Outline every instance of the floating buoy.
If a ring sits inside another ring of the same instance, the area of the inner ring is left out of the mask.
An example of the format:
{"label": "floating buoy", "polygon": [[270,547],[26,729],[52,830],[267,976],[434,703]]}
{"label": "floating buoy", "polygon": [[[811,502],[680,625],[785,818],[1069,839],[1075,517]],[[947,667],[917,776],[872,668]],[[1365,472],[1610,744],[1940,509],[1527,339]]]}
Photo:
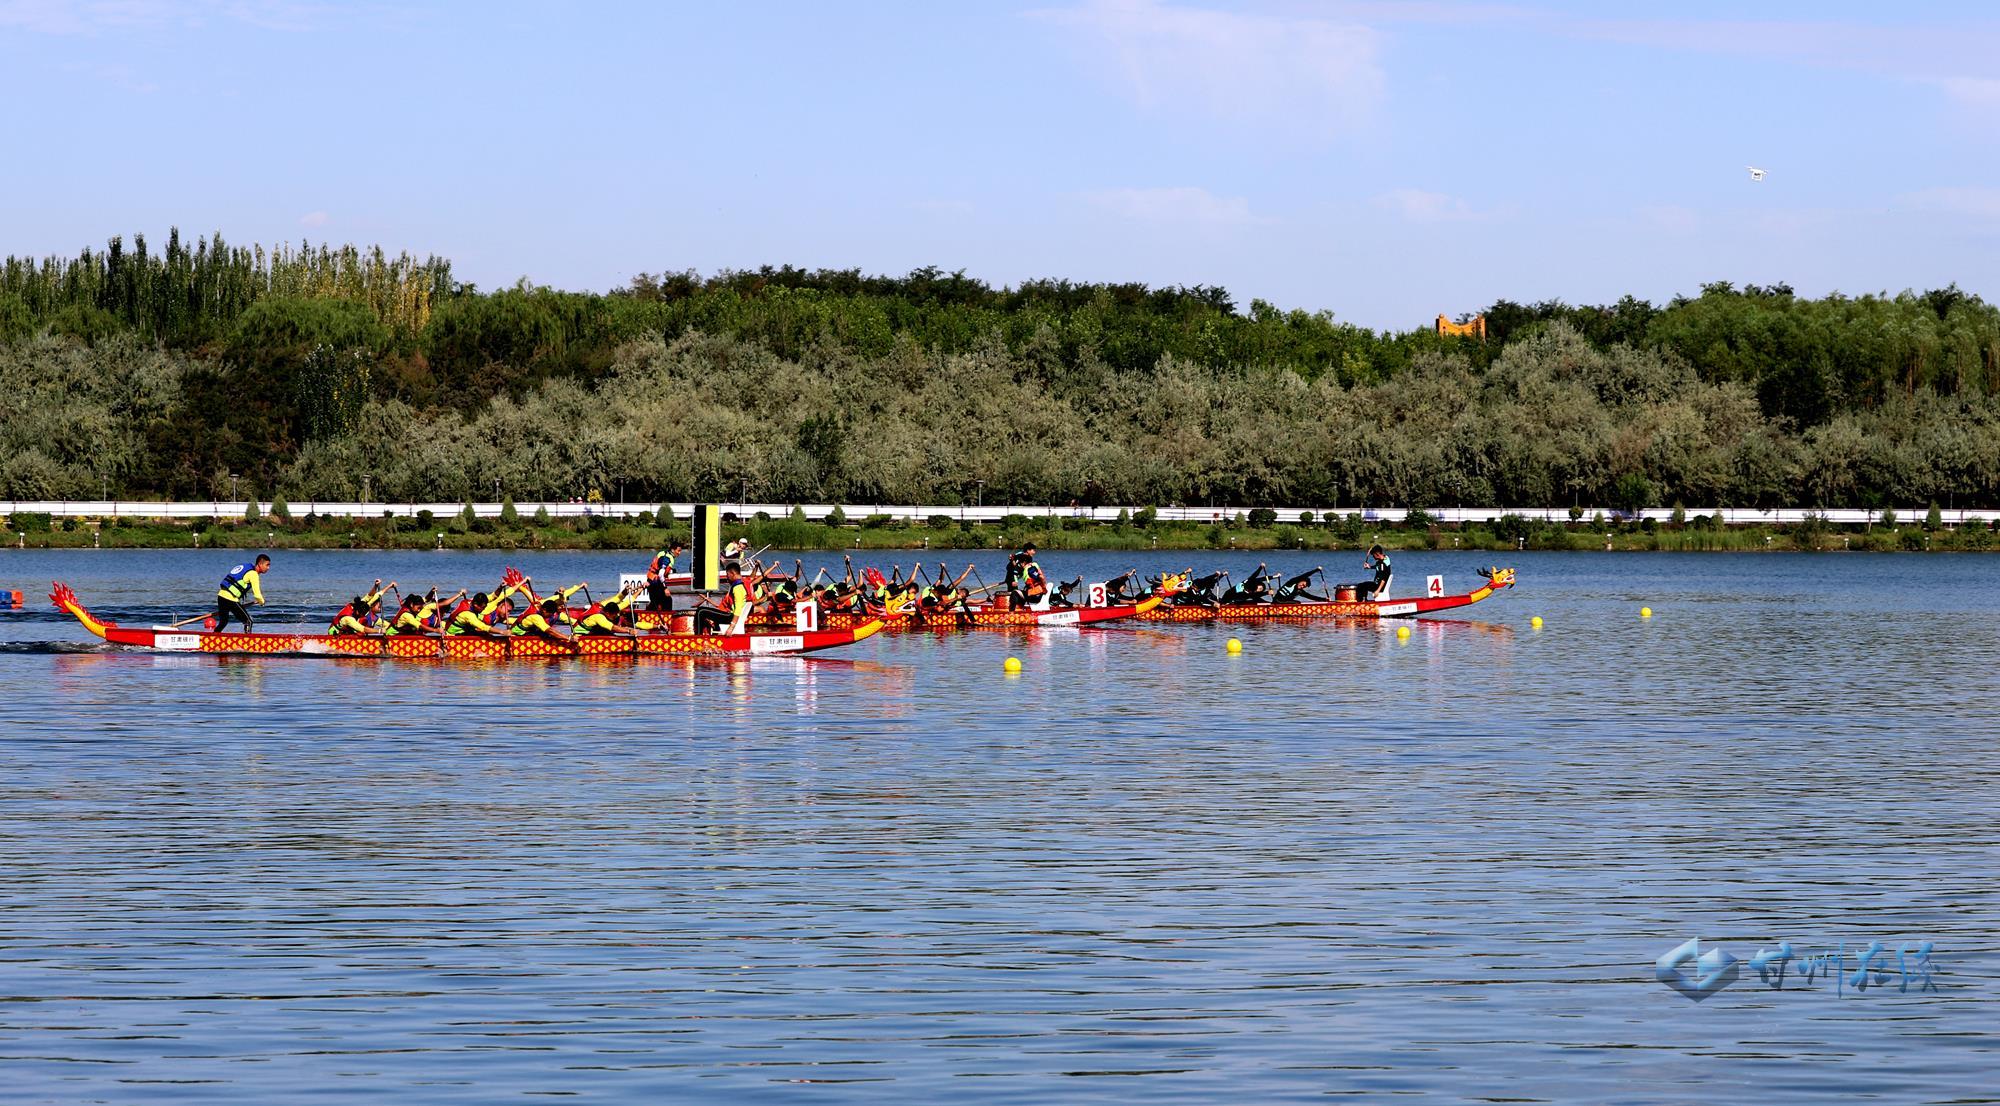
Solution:
{"label": "floating buoy", "polygon": [[1022,671],[1022,663],[1018,658],[1010,656],[1006,658],[1003,664],[1003,670],[1009,675],[1018,674]]}
{"label": "floating buoy", "polygon": [[1225,647],[1226,651],[1232,655],[1240,654],[1242,650],[1242,644],[1239,639],[1232,637],[1227,640]]}
{"label": "floating buoy", "polygon": [[1653,616],[1653,612],[1649,606],[1642,606],[1639,613],[1642,619],[1648,619]]}
{"label": "floating buoy", "polygon": [[1407,640],[1410,636],[1410,627],[1406,626],[1398,626],[1396,632],[1396,636],[1399,640]]}
{"label": "floating buoy", "polygon": [[1543,619],[1539,616],[1533,616],[1530,621],[1531,629],[1540,630],[1543,626]]}

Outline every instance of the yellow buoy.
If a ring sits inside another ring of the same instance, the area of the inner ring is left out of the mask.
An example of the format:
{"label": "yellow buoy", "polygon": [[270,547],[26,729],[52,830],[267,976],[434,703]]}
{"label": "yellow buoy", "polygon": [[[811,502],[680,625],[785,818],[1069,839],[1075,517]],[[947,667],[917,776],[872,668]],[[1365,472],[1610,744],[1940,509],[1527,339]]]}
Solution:
{"label": "yellow buoy", "polygon": [[1022,670],[1022,663],[1018,658],[1010,656],[1006,658],[1003,664],[1003,670],[1009,674],[1019,674]]}
{"label": "yellow buoy", "polygon": [[1239,639],[1232,637],[1227,640],[1225,647],[1226,651],[1232,655],[1239,654],[1242,650],[1242,644]]}
{"label": "yellow buoy", "polygon": [[1640,612],[1640,617],[1643,619],[1652,617],[1653,613],[1649,606],[1642,606]]}
{"label": "yellow buoy", "polygon": [[1544,623],[1540,616],[1533,616],[1530,621],[1531,628],[1538,630],[1542,628]]}
{"label": "yellow buoy", "polygon": [[1396,637],[1400,640],[1407,640],[1410,636],[1410,628],[1407,626],[1398,626],[1396,632]]}

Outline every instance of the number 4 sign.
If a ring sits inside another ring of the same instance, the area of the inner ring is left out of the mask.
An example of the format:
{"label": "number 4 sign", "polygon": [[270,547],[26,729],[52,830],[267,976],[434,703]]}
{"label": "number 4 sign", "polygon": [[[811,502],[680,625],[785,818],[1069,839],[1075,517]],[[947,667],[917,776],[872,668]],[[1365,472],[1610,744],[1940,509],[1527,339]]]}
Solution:
{"label": "number 4 sign", "polygon": [[1430,598],[1442,597],[1445,593],[1441,575],[1429,575],[1426,579],[1426,593]]}

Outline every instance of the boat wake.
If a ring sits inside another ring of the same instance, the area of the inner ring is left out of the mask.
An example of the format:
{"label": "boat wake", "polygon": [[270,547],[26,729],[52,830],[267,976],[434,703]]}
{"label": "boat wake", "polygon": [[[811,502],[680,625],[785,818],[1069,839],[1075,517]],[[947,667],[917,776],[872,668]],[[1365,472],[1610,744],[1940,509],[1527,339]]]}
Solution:
{"label": "boat wake", "polygon": [[69,654],[96,654],[123,651],[119,646],[103,641],[84,642],[62,641],[25,641],[21,642],[0,642],[0,655],[46,655]]}

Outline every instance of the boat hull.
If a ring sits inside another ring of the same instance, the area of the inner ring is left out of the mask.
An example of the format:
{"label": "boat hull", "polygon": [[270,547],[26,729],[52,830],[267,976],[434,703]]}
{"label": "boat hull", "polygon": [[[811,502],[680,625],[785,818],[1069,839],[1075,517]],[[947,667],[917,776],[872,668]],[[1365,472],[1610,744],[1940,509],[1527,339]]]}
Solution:
{"label": "boat hull", "polygon": [[799,654],[847,645],[866,639],[883,629],[881,620],[868,620],[843,628],[823,628],[814,632],[751,632],[739,634],[693,634],[647,633],[636,636],[596,636],[559,640],[537,637],[327,635],[259,632],[184,632],[143,627],[125,627],[93,617],[66,587],[58,584],[51,599],[98,637],[115,644],[166,652],[230,655],[298,655],[410,660],[493,660],[660,656],[746,656]]}
{"label": "boat hull", "polygon": [[[968,629],[1027,629],[1044,627],[1093,625],[1142,616],[1161,606],[1161,599],[1151,597],[1136,604],[1095,608],[1056,608],[1045,610],[976,606],[970,609],[971,623],[962,625],[954,613],[932,614],[920,619],[905,611],[881,615],[862,615],[847,611],[822,611],[818,617],[821,630],[841,630],[880,620],[888,631]],[[748,625],[753,630],[776,631],[795,626],[794,617],[790,612],[753,618]],[[675,614],[687,614],[686,610],[670,612],[633,611],[634,625],[643,629],[665,627]],[[573,617],[582,617],[582,610],[572,611]]]}
{"label": "boat hull", "polygon": [[1224,620],[1314,621],[1332,619],[1364,619],[1407,618],[1476,604],[1513,584],[1512,571],[1486,585],[1469,593],[1440,596],[1421,596],[1383,601],[1307,601],[1287,603],[1225,604],[1212,607],[1193,605],[1162,605],[1136,616],[1140,622],[1192,622]]}

